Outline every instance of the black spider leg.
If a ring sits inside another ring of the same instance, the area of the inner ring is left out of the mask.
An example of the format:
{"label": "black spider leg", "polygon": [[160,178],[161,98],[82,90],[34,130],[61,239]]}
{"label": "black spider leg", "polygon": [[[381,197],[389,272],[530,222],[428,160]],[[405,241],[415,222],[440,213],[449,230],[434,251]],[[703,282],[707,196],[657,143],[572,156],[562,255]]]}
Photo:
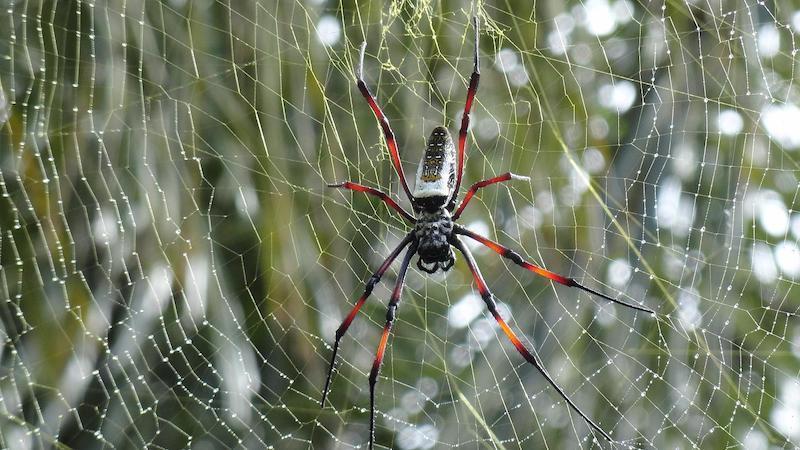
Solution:
{"label": "black spider leg", "polygon": [[534,354],[530,352],[502,318],[497,310],[495,301],[492,294],[489,290],[471,253],[457,236],[453,236],[452,245],[458,249],[465,257],[468,267],[472,274],[481,296],[488,309],[501,328],[520,354],[524,357],[526,361],[533,365],[566,402],[575,411],[594,429],[610,442],[615,442],[607,433],[594,422],[572,401],[566,393],[555,381],[545,369],[543,365]]}
{"label": "black spider leg", "polygon": [[348,181],[349,182],[332,183],[327,185],[328,187],[335,188],[342,188],[365,193],[377,197],[387,204],[390,207],[396,211],[407,221],[411,224],[414,224],[415,220],[413,216],[400,206],[387,194],[379,190]]}
{"label": "black spider leg", "polygon": [[466,193],[452,217],[453,221],[457,221],[461,214],[475,194],[480,189],[498,183],[511,180],[524,180],[529,181],[530,177],[518,175],[508,172],[505,173],[496,177],[487,179],[474,183]]}
{"label": "black spider leg", "polygon": [[457,167],[457,173],[454,188],[447,206],[448,211],[453,211],[462,180],[464,169],[465,150],[470,120],[470,113],[478,87],[480,78],[479,61],[479,24],[477,16],[473,16],[474,38],[474,62],[473,71],[471,75],[464,109],[462,117],[458,140]]}
{"label": "black spider leg", "polygon": [[411,259],[416,252],[418,245],[415,241],[405,255],[398,273],[398,277],[388,305],[386,316],[386,321],[376,353],[376,356],[369,376],[370,398],[370,432],[369,449],[373,450],[375,430],[375,387],[384,357],[389,334],[391,330],[396,316],[396,312],[404,285],[405,276]]}
{"label": "black spider leg", "polygon": [[341,339],[348,329],[357,314],[371,293],[374,287],[379,281],[383,275],[403,249],[414,239],[413,233],[409,233],[392,252],[386,259],[375,273],[370,277],[365,286],[364,292],[355,305],[336,331],[332,354],[323,391],[320,407],[324,407],[325,401],[328,394],[333,371]]}
{"label": "black spider leg", "polygon": [[509,248],[471,231],[459,225],[454,224],[454,232],[471,238],[475,240],[518,265],[536,274],[566,286],[571,287],[576,287],[584,291],[600,297],[608,301],[640,311],[656,315],[655,311],[643,306],[610,297],[595,290],[582,285],[572,278],[566,277],[547,270],[523,260],[521,256]]}
{"label": "black spider leg", "polygon": [[418,208],[415,199],[408,186],[400,158],[395,136],[385,115],[367,86],[363,78],[363,70],[365,51],[367,44],[365,40],[360,47],[359,62],[357,73],[357,87],[369,105],[377,119],[381,127],[388,146],[392,162],[400,180],[402,188],[416,211]]}

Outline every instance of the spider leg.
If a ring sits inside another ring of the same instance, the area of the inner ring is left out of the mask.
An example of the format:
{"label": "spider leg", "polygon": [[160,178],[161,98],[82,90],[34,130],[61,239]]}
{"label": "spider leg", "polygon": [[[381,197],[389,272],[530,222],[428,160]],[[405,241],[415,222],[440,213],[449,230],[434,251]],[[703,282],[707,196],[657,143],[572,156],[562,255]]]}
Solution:
{"label": "spider leg", "polygon": [[464,165],[465,148],[470,120],[470,114],[472,106],[478,87],[480,78],[479,61],[479,24],[477,16],[473,16],[474,38],[474,64],[473,71],[471,75],[464,109],[461,122],[458,141],[457,166],[456,172],[457,174],[453,192],[448,204],[448,208],[451,212],[455,206],[455,202],[462,180]]}
{"label": "spider leg", "polygon": [[370,433],[369,448],[373,450],[375,430],[375,387],[377,380],[383,361],[389,334],[391,330],[396,316],[396,312],[404,285],[405,276],[411,259],[417,250],[417,244],[414,242],[407,252],[400,267],[397,280],[388,305],[386,317],[386,321],[376,353],[369,377],[370,399]]}
{"label": "spider leg", "polygon": [[521,176],[508,172],[499,176],[474,183],[467,192],[453,216],[454,221],[458,219],[465,208],[476,192],[478,190],[493,184],[511,180],[530,180],[530,178],[526,176]]}
{"label": "spider leg", "polygon": [[521,256],[511,249],[458,225],[454,225],[454,233],[467,236],[475,240],[518,265],[536,274],[566,286],[575,287],[614,303],[633,309],[644,312],[655,314],[655,312],[649,308],[636,304],[613,298],[583,285],[571,278],[560,275],[523,260]]}
{"label": "spider leg", "polygon": [[395,137],[388,120],[382,111],[375,98],[370,91],[363,78],[363,68],[366,45],[368,45],[365,40],[360,47],[359,63],[357,73],[357,85],[360,92],[367,102],[374,113],[381,127],[387,143],[393,164],[397,172],[402,186],[409,200],[414,204],[414,198],[409,189],[401,163]]}
{"label": "spider leg", "polygon": [[388,268],[400,253],[413,239],[413,233],[409,233],[386,259],[376,272],[369,279],[365,286],[364,292],[355,305],[336,331],[332,354],[323,391],[320,407],[324,407],[325,401],[328,394],[334,366],[341,338],[343,337],[357,314],[371,293],[374,287],[379,281]]}
{"label": "spider leg", "polygon": [[328,184],[328,187],[337,188],[341,188],[366,193],[378,197],[390,207],[399,213],[405,219],[412,224],[415,222],[414,217],[394,201],[388,194],[373,188],[351,182],[342,182],[340,183]]}
{"label": "spider leg", "polygon": [[454,237],[453,245],[464,255],[468,266],[472,274],[481,296],[489,311],[517,350],[524,358],[528,362],[535,367],[546,380],[559,394],[567,403],[576,412],[595,430],[611,443],[615,441],[574,403],[566,393],[555,381],[545,369],[542,363],[534,354],[529,351],[500,315],[498,311],[492,294],[489,290],[471,253],[468,249],[458,237]]}

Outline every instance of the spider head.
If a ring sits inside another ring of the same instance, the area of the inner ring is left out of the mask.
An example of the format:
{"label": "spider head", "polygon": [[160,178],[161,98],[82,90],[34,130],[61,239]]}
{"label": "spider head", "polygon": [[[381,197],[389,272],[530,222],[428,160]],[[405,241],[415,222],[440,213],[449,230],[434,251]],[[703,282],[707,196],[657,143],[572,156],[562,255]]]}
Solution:
{"label": "spider head", "polygon": [[428,140],[426,148],[421,160],[417,171],[415,188],[413,194],[415,200],[424,210],[433,211],[439,209],[448,201],[454,188],[456,167],[455,149],[453,141],[448,130],[443,127],[437,127],[432,132]]}
{"label": "spider head", "polygon": [[417,252],[419,256],[417,267],[428,273],[433,273],[440,269],[445,272],[451,268],[455,260],[455,254],[450,244],[453,234],[453,223],[450,213],[444,209],[440,209],[435,212],[422,211],[417,218],[414,231],[418,244]]}

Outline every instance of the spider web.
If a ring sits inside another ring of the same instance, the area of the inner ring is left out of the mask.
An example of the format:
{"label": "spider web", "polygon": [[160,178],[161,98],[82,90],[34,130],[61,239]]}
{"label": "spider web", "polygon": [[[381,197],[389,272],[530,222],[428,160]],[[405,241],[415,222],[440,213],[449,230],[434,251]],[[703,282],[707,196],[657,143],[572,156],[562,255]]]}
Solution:
{"label": "spider web", "polygon": [[[483,189],[460,222],[511,247],[532,261],[626,301],[639,301],[658,312],[654,318],[536,277],[478,246],[471,247],[504,316],[575,402],[617,441],[631,447],[767,449],[800,446],[800,305],[796,297],[800,260],[798,91],[795,72],[800,13],[785,2],[585,0],[564,5],[554,2],[403,3],[171,1],[124,1],[119,3],[7,1],[0,13],[0,309],[3,343],[0,349],[0,445],[5,448],[73,447],[78,448],[366,448],[369,418],[368,375],[396,273],[392,267],[344,338],[328,405],[318,407],[334,332],[363,289],[363,284],[410,228],[375,198],[325,188],[326,183],[349,180],[389,191],[406,206],[375,118],[355,88],[353,69],[359,43],[367,39],[366,79],[394,126],[407,174],[413,174],[428,132],[443,122],[454,133],[460,121],[472,57],[470,16],[481,17],[482,82],[473,112],[464,185],[509,171],[532,178]],[[448,275],[410,272],[376,392],[378,448],[563,448],[607,446],[510,345],[484,308],[461,257]]]}

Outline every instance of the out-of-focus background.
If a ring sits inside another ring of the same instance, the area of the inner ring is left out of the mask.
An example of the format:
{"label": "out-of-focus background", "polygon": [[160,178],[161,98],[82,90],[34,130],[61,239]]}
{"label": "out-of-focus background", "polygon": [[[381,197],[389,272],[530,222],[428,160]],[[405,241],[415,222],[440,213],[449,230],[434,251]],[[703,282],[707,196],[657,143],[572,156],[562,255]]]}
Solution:
{"label": "out-of-focus background", "polygon": [[[532,178],[483,189],[462,218],[465,226],[515,248],[527,258],[621,299],[642,302],[659,313],[654,318],[543,280],[476,246],[473,252],[506,317],[577,404],[617,440],[632,447],[768,449],[800,446],[800,306],[796,281],[800,274],[800,118],[797,56],[800,15],[792,2],[619,0],[370,2],[307,0],[243,2],[203,0],[69,1],[5,1],[0,16],[0,444],[4,448],[365,448],[368,436],[368,375],[396,272],[392,267],[344,339],[328,405],[318,406],[335,329],[363,289],[363,284],[410,227],[380,202],[362,195],[325,188],[326,183],[349,180],[388,191],[407,207],[377,123],[353,83],[360,42],[367,40],[365,76],[396,131],[406,172],[413,175],[428,133],[440,123],[457,132],[472,61],[471,15],[479,15],[482,80],[474,110],[464,184],[510,171]],[[447,276],[411,270],[377,390],[377,446],[399,449],[608,447],[515,350],[485,312],[462,258]]]}

